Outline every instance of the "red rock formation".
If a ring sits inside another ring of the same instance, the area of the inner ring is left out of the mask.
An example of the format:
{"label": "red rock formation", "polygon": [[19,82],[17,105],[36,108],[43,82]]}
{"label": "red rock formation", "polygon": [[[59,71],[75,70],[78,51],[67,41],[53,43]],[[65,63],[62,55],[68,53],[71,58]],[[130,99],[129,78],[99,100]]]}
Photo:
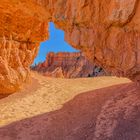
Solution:
{"label": "red rock formation", "polygon": [[105,75],[107,74],[100,68],[94,65],[89,61],[86,58],[83,53],[80,52],[72,53],[61,52],[56,54],[52,52],[50,52],[46,57],[46,61],[37,65],[32,67],[32,70],[39,71],[37,72],[41,73],[46,76],[50,77],[69,78],[85,77],[89,77]]}
{"label": "red rock formation", "polygon": [[1,0],[0,3],[0,16],[1,14],[0,23],[0,93],[4,93],[8,94],[17,91],[22,84],[24,82],[28,79],[29,71],[29,67],[36,55],[38,50],[39,42],[44,40],[48,35],[47,26],[47,18],[44,10],[30,1],[22,0],[24,1],[19,1],[13,0],[15,1],[7,0]]}
{"label": "red rock formation", "polygon": [[103,67],[109,71],[110,71],[116,75],[121,76],[126,76],[134,80],[139,74],[140,68],[139,59],[140,53],[139,48],[140,32],[139,34],[140,26],[140,21],[138,20],[140,17],[140,12],[139,7],[140,5],[137,0],[131,0],[119,1],[111,0],[113,1],[107,0],[95,0],[73,1],[69,0],[65,1],[63,0],[63,4],[56,3],[53,14],[54,18],[55,22],[58,26],[66,31],[66,39],[70,44],[79,49],[87,53],[88,56],[94,61],[98,63]]}
{"label": "red rock formation", "polygon": [[[36,54],[39,43],[47,38],[47,25],[49,21],[55,22],[57,26],[65,31],[66,35],[65,39],[74,47],[79,49],[84,52],[85,52],[89,59],[98,64],[105,69],[118,76],[123,76],[128,77],[133,80],[140,81],[140,20],[140,5],[139,0],[120,0],[122,1],[114,0],[81,0],[83,1],[75,0],[7,0],[0,0],[0,16],[1,14],[0,23],[0,66],[0,92],[4,93],[8,92],[9,93],[16,91],[19,86],[28,76],[28,67],[32,62]],[[9,49],[11,45],[13,49]]]}

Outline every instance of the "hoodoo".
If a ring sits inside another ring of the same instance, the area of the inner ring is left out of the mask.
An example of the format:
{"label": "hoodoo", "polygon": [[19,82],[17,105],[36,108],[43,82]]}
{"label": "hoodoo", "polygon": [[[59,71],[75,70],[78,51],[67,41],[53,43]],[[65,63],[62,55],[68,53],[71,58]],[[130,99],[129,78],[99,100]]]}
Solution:
{"label": "hoodoo", "polygon": [[47,77],[65,78],[75,78],[90,77],[103,76],[108,74],[102,69],[103,68],[98,67],[92,63],[86,58],[82,52],[63,52],[55,53],[51,52],[47,54],[46,59],[43,63],[40,63],[31,67],[32,70],[35,71],[36,71]]}

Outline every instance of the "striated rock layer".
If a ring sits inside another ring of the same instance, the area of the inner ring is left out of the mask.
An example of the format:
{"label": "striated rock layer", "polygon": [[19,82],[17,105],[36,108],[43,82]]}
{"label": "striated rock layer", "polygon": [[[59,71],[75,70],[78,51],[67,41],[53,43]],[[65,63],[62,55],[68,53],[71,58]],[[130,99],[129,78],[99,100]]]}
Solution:
{"label": "striated rock layer", "polygon": [[1,14],[0,23],[0,83],[0,93],[10,93],[16,91],[23,82],[27,79],[28,75],[28,68],[31,63],[36,55],[38,46],[40,42],[47,39],[48,35],[48,30],[47,26],[49,21],[53,21],[58,27],[64,30],[66,34],[65,38],[73,47],[77,48],[86,53],[89,59],[96,63],[108,71],[118,76],[124,76],[136,81],[140,81],[140,11],[140,5],[139,0],[79,0],[12,0],[0,0],[0,16]]}
{"label": "striated rock layer", "polygon": [[65,52],[61,52],[56,54],[52,52],[48,53],[50,54],[47,54],[45,62],[39,64],[32,67],[32,70],[36,71],[43,74],[45,76],[49,77],[66,78],[72,78],[85,77],[89,77],[105,75],[107,74],[102,70],[103,69],[94,65],[88,60],[86,58],[83,53],[79,52],[71,53]]}

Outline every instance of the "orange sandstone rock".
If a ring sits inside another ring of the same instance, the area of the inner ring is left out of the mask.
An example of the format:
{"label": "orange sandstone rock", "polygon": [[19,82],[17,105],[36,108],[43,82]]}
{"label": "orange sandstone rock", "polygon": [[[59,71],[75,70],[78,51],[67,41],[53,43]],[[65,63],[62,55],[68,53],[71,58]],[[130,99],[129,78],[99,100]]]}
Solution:
{"label": "orange sandstone rock", "polygon": [[31,1],[7,0],[1,0],[0,3],[0,17],[1,15],[0,22],[0,93],[3,93],[8,94],[17,91],[22,84],[24,82],[27,80],[29,73],[29,67],[36,55],[38,50],[39,42],[44,40],[47,39],[48,35],[48,30],[47,26],[48,26],[47,22],[45,22],[45,20],[47,21],[48,17],[46,17],[45,10],[42,8],[36,5]]}
{"label": "orange sandstone rock", "polygon": [[66,32],[65,38],[72,46],[79,49],[85,53],[89,59],[115,75],[127,77],[135,81],[140,81],[140,20],[140,5],[139,0],[93,0],[0,0],[0,16],[1,14],[0,23],[0,69],[0,93],[10,93],[16,91],[19,87],[27,78],[29,74],[28,68],[37,54],[37,50],[40,42],[47,39],[48,35],[48,30],[47,26],[49,21],[54,21],[58,28],[62,29]]}

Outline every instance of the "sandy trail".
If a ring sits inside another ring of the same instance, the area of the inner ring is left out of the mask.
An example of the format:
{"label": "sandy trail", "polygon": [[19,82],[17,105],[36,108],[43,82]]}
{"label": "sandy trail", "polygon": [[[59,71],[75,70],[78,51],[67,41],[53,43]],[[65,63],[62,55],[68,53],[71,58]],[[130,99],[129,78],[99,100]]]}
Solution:
{"label": "sandy trail", "polygon": [[23,91],[14,94],[0,100],[0,140],[139,140],[140,138],[140,88],[133,83],[127,79],[123,78],[110,77],[106,77],[74,79],[57,79],[47,78],[39,75],[35,73],[32,73],[32,83],[26,86]]}
{"label": "sandy trail", "polygon": [[32,82],[30,86],[26,86],[26,89],[18,93],[16,93],[0,100],[0,127],[4,126],[13,122],[27,118],[28,118],[41,114],[45,114],[43,113],[49,112],[60,109],[63,105],[65,103],[73,98],[80,93],[110,86],[120,84],[127,83],[131,82],[129,80],[124,78],[108,77],[87,78],[71,79],[63,79],[47,78],[37,74],[38,73],[32,73]]}
{"label": "sandy trail", "polygon": [[127,79],[123,78],[109,77],[87,78],[77,79],[55,79],[43,77],[37,74],[33,73],[32,76],[32,83],[25,87],[23,91],[14,94],[0,100],[0,140],[140,140],[140,88],[133,83]]}

